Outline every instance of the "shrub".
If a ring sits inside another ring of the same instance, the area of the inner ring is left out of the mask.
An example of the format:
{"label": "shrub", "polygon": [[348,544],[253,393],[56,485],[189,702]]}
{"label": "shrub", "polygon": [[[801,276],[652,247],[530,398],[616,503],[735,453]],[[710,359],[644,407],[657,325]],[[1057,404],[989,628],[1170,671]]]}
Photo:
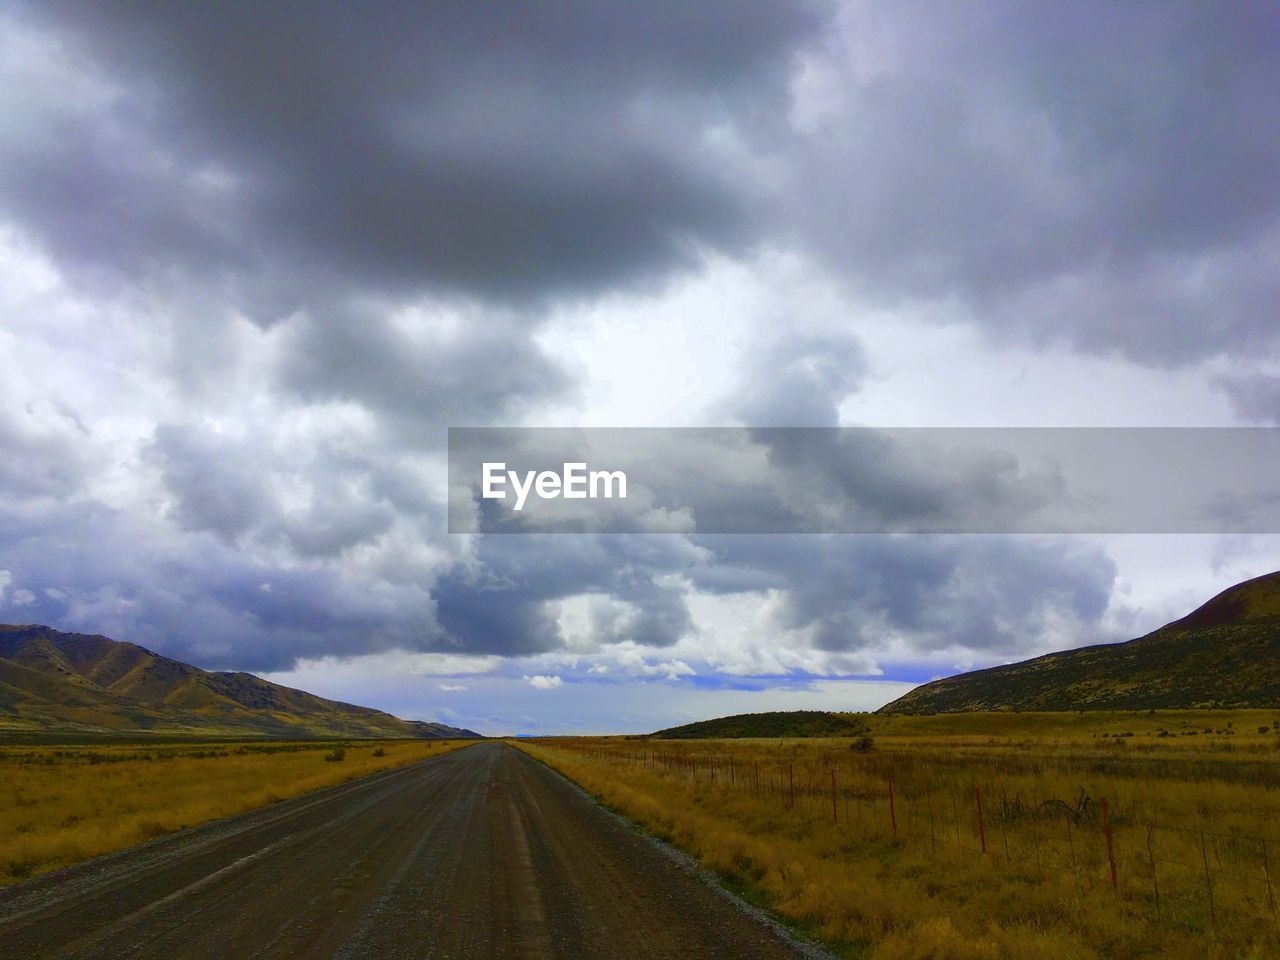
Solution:
{"label": "shrub", "polygon": [[374,750],[372,756],[377,757],[386,757],[386,751],[380,746]]}
{"label": "shrub", "polygon": [[345,748],[340,746],[334,748],[331,752],[325,755],[324,760],[327,762],[340,762],[345,760]]}
{"label": "shrub", "polygon": [[873,737],[864,735],[854,740],[850,745],[850,749],[859,752],[868,752],[874,749],[875,743]]}

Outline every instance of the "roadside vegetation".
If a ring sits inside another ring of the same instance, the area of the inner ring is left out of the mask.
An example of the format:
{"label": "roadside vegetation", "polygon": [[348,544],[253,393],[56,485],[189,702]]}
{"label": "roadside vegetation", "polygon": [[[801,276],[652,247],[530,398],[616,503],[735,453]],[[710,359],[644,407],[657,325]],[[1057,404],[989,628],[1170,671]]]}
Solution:
{"label": "roadside vegetation", "polygon": [[1249,710],[867,717],[865,734],[839,738],[680,740],[629,737],[522,740],[515,745],[563,772],[605,803],[698,858],[731,887],[847,956],[872,960],[1065,960],[1174,958],[1262,960],[1280,953],[1280,712]]}
{"label": "roadside vegetation", "polygon": [[214,819],[239,814],[319,789],[445,753],[475,741],[416,740],[392,741],[202,743],[72,746],[0,746],[0,886]]}

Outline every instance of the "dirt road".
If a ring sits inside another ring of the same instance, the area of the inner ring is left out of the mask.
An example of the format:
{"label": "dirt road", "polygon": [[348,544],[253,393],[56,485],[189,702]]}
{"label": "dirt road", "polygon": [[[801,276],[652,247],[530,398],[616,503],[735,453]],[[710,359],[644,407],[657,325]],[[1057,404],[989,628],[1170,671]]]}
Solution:
{"label": "dirt road", "polygon": [[596,958],[794,958],[804,954],[769,927],[743,912],[546,767],[505,744],[485,743],[198,829],[0,891],[0,959],[154,958],[161,960],[268,958],[340,958],[344,960]]}

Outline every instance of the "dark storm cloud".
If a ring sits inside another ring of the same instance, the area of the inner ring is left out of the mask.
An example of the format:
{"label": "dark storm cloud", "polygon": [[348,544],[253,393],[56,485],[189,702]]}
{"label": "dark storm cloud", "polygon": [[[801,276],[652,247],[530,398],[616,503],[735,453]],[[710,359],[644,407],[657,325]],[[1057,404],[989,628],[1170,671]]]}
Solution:
{"label": "dark storm cloud", "polygon": [[[431,599],[432,566],[448,559],[421,472],[405,466],[416,452],[439,445],[441,425],[519,416],[532,404],[571,390],[569,376],[532,339],[550,301],[648,283],[697,263],[706,248],[740,252],[757,237],[755,202],[713,142],[712,131],[777,124],[785,108],[792,52],[818,29],[825,14],[811,5],[626,5],[412,5],[30,4],[7,11],[10,135],[0,138],[0,218],[43,255],[74,292],[126,314],[151,376],[167,376],[179,409],[159,412],[152,435],[126,451],[104,435],[100,450],[142,480],[131,508],[109,508],[87,491],[85,459],[55,431],[0,428],[24,472],[1,476],[6,497],[0,568],[39,598],[32,610],[51,623],[110,631],[213,666],[286,667],[298,657],[457,645],[513,652],[556,645],[534,599],[495,619],[488,585],[449,571]],[[665,645],[688,626],[683,604],[614,551],[530,562],[529,588],[541,599],[592,583],[635,605],[616,638]],[[345,452],[326,448],[315,432],[289,442],[283,420],[298,405],[349,404],[370,420],[369,438],[347,438]],[[272,343],[238,333],[238,316],[274,331]],[[247,384],[260,405],[239,411],[225,402]],[[50,493],[69,502],[60,510],[38,505]],[[232,418],[225,435],[208,425]]]}
{"label": "dark storm cloud", "polygon": [[446,633],[442,648],[468,652],[513,655],[547,652],[561,647],[564,642],[550,604],[580,594],[606,594],[631,606],[633,613],[601,639],[612,644],[627,641],[650,646],[667,646],[679,640],[692,626],[681,588],[658,582],[663,575],[683,570],[696,561],[699,552],[681,537],[604,536],[484,537],[477,542],[477,556],[442,575],[434,589],[438,621]]}
{"label": "dark storm cloud", "polygon": [[726,406],[726,412],[745,425],[756,427],[833,427],[839,425],[839,405],[846,397],[859,391],[867,371],[867,362],[860,341],[851,335],[785,336],[775,332],[772,340],[751,351],[750,361],[742,373],[734,396]]}
{"label": "dark storm cloud", "polygon": [[849,20],[854,53],[834,67],[837,107],[816,120],[789,160],[796,188],[781,200],[828,264],[865,293],[889,301],[952,300],[997,334],[1163,365],[1276,347],[1273,306],[1280,298],[1280,126],[1271,121],[1280,111],[1280,12],[1273,5],[1022,3],[973,6],[903,3],[862,6]]}
{"label": "dark storm cloud", "polygon": [[277,451],[262,442],[216,434],[191,424],[161,424],[144,453],[144,460],[156,467],[171,502],[168,513],[184,530],[214,533],[230,544],[250,540],[262,546],[285,547],[299,559],[335,559],[351,548],[375,543],[399,518],[411,521],[429,512],[433,505],[422,499],[422,490],[402,490],[407,478],[397,476],[394,459],[387,450],[375,458],[314,445],[303,455],[290,451]]}
{"label": "dark storm cloud", "polygon": [[49,418],[39,418],[32,409],[7,411],[0,406],[0,503],[9,498],[20,499],[50,497],[59,499],[75,496],[93,467],[78,441],[83,439],[76,435],[85,429],[72,414],[64,413],[54,418],[55,425],[51,428]]}
{"label": "dark storm cloud", "polygon": [[293,323],[287,332],[280,384],[307,401],[352,400],[378,411],[405,441],[434,447],[444,442],[441,426],[514,416],[523,404],[570,391],[570,377],[513,323],[463,310],[458,332],[414,337],[372,308],[354,309]]}
{"label": "dark storm cloud", "polygon": [[[718,2],[693,4],[29,4],[6,15],[51,37],[51,48],[21,65],[10,86],[0,150],[0,219],[40,250],[75,291],[125,306],[141,337],[155,340],[183,411],[158,412],[140,448],[80,446],[76,424],[0,417],[0,569],[32,597],[20,617],[129,638],[211,667],[286,669],[300,658],[402,649],[526,655],[563,648],[555,603],[588,592],[619,602],[597,621],[601,643],[669,647],[694,629],[682,581],[713,594],[778,592],[781,627],[811,631],[816,646],[839,654],[896,640],[919,652],[954,646],[996,656],[1057,637],[1095,640],[1115,570],[1100,552],[1062,542],[913,537],[478,537],[465,560],[442,534],[443,512],[411,458],[440,445],[443,424],[516,422],[546,399],[572,397],[573,377],[535,338],[549,304],[648,287],[699,263],[704,250],[745,258],[761,243],[800,243],[859,292],[881,301],[954,304],[998,334],[1166,364],[1273,348],[1279,240],[1276,15],[1271,7],[883,4],[850,25],[861,52],[834,65],[837,109],[802,129],[787,129],[793,55],[834,49],[826,7]],[[780,317],[719,414],[750,426],[831,425],[868,373],[855,336],[795,335]],[[857,450],[820,479],[878,505],[955,509],[1008,475],[1000,463],[985,464],[964,489]],[[276,444],[295,405],[351,404],[372,421],[371,439]],[[236,395],[248,382],[261,396],[223,436],[208,428],[198,405]],[[1237,401],[1247,413],[1273,403],[1265,382],[1237,381]],[[90,477],[115,470],[113,508],[88,493]],[[725,513],[782,509],[770,494],[718,506]],[[237,314],[269,332],[238,347]],[[115,372],[93,388],[104,396],[133,382]]]}
{"label": "dark storm cloud", "polygon": [[1280,424],[1280,378],[1263,374],[1222,377],[1218,383],[1226,392],[1237,414],[1244,419],[1260,423]]}
{"label": "dark storm cloud", "polygon": [[0,507],[0,555],[16,589],[31,591],[36,600],[19,608],[0,609],[0,621],[40,622],[134,641],[206,667],[265,671],[291,668],[299,658],[355,655],[390,649],[424,649],[434,632],[431,599],[422,586],[324,566],[303,566],[292,560],[256,556],[208,535],[166,543],[145,519],[124,515],[96,504],[82,503],[55,509]]}
{"label": "dark storm cloud", "polygon": [[[701,245],[736,252],[790,224],[837,273],[876,298],[956,302],[998,334],[1167,365],[1276,346],[1269,317],[1280,261],[1280,128],[1266,120],[1280,111],[1280,15],[1269,5],[993,3],[976,8],[900,3],[853,7],[843,20],[853,51],[836,50],[828,12],[808,5],[567,5],[529,10],[516,5],[65,5],[25,9],[30,22],[51,26],[93,80],[58,97],[56,82],[26,98],[0,157],[3,208],[82,277],[138,279],[161,268],[166,282],[211,282],[233,307],[264,323],[321,307],[351,289],[408,295],[426,290],[526,305],[554,295],[587,295],[689,266]],[[786,133],[787,83],[798,50],[821,62],[826,43],[829,92],[802,131]],[[714,153],[705,134],[716,126],[731,128],[777,172],[768,185]]]}
{"label": "dark storm cloud", "polygon": [[158,465],[167,488],[175,497],[174,517],[185,529],[210,531],[231,540],[260,523],[274,506],[262,485],[261,454],[255,456],[240,445],[216,436],[167,423],[156,428],[154,442],[148,453],[151,460]]}
{"label": "dark storm cloud", "polygon": [[[179,265],[231,270],[245,287],[274,286],[266,271],[283,264],[294,272],[339,273],[351,284],[400,291],[428,288],[499,299],[594,291],[692,263],[694,243],[739,248],[746,240],[750,211],[700,142],[708,126],[783,100],[791,50],[814,32],[821,18],[809,4],[568,4],[531,8],[515,4],[277,4],[269,6],[158,4],[63,4],[31,14],[71,36],[106,76],[129,89],[131,105],[8,159],[9,201],[62,257],[133,273],[159,256]],[[307,294],[293,289],[249,312],[263,320]],[[168,172],[147,155],[167,157],[178,172]]]}
{"label": "dark storm cloud", "polygon": [[778,591],[782,599],[778,628],[809,631],[816,648],[833,653],[851,653],[896,643],[909,654],[928,655],[946,649],[965,649],[985,661],[1038,649],[1045,641],[1061,645],[1106,639],[1102,623],[1117,570],[1101,549],[1065,540],[998,537],[772,536],[675,537],[485,537],[478,558],[442,577],[435,591],[439,620],[448,632],[445,648],[473,653],[528,654],[552,651],[564,645],[550,604],[582,593],[603,593],[631,603],[639,613],[620,631],[597,625],[597,640],[665,646],[691,634],[692,626],[682,589],[671,578],[682,578],[695,591],[725,595]]}
{"label": "dark storm cloud", "polygon": [[827,651],[855,651],[895,639],[918,653],[959,646],[986,657],[1026,650],[1053,634],[1055,623],[1064,626],[1071,641],[1097,639],[1115,575],[1114,563],[1099,549],[1065,540],[987,537],[866,536],[697,537],[715,559],[690,572],[694,587],[718,594],[773,588],[784,592],[783,627],[812,630],[816,646]]}
{"label": "dark storm cloud", "polygon": [[923,530],[1004,531],[1016,529],[1040,510],[1063,500],[1066,490],[1059,474],[995,444],[966,446],[961,433],[952,444],[945,430],[919,437],[912,431],[753,429],[750,436],[766,450],[780,498],[792,513],[807,517],[806,528],[820,530]]}

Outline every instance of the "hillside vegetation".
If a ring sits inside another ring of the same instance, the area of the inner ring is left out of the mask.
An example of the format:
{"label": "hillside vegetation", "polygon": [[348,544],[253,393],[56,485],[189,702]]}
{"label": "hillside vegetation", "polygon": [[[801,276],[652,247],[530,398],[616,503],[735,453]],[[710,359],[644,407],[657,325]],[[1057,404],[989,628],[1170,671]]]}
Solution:
{"label": "hillside vegetation", "polygon": [[651,736],[662,739],[799,738],[859,736],[868,730],[864,719],[856,714],[819,711],[777,711],[736,715],[696,722],[659,731]]}
{"label": "hillside vegetation", "polygon": [[117,745],[91,747],[0,747],[0,886],[218,818],[239,814],[311,791],[425,759],[468,745],[470,741],[431,740],[425,743],[401,740],[392,742],[304,742]]}
{"label": "hillside vegetation", "polygon": [[1055,653],[1022,662],[972,672],[924,684],[882,708],[881,713],[916,714],[961,711],[1041,711],[1242,708],[1270,709],[1280,704],[1280,575],[1280,571],[1233,586],[1186,616],[1143,637],[1123,643],[1092,646]]}
{"label": "hillside vegetation", "polygon": [[472,732],[436,723],[403,720],[381,711],[326,699],[241,672],[210,672],[104,636],[64,633],[40,625],[0,626],[0,733],[9,737],[118,737],[425,738],[478,736]]}
{"label": "hillside vegetation", "polygon": [[1257,960],[1280,956],[1276,823],[1280,816],[1280,714],[1271,710],[1058,714],[973,714],[869,717],[875,745],[865,750],[849,739],[665,740],[617,737],[520,740],[516,745],[564,773],[598,798],[719,873],[725,883],[851,960]]}

